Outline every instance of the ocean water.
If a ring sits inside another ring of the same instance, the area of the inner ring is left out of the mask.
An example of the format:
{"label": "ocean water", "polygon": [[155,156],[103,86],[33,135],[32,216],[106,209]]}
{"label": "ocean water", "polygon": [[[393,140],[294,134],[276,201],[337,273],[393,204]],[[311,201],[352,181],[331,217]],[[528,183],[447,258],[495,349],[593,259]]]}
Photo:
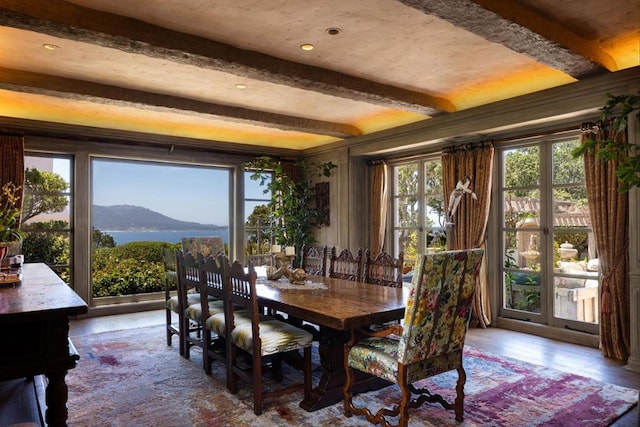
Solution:
{"label": "ocean water", "polygon": [[172,230],[158,231],[104,231],[102,232],[113,237],[117,245],[120,245],[134,241],[158,241],[172,243],[180,243],[183,237],[222,237],[224,243],[228,243],[228,228],[222,228],[214,231],[208,230],[182,230],[176,231]]}

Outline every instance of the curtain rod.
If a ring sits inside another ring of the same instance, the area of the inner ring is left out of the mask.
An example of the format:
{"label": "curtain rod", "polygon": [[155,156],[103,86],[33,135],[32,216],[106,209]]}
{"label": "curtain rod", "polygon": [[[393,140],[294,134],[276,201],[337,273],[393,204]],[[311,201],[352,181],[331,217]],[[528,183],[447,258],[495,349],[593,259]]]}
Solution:
{"label": "curtain rod", "polygon": [[448,153],[452,153],[460,151],[468,151],[492,146],[494,142],[491,140],[487,140],[483,141],[450,146],[442,148],[442,152]]}
{"label": "curtain rod", "polygon": [[571,131],[579,131],[581,126],[571,125],[573,126],[562,128],[549,130],[547,131],[541,131],[523,135],[515,137],[499,139],[491,141],[495,144],[498,144],[522,139],[526,139],[540,136],[551,135]]}
{"label": "curtain rod", "polygon": [[[568,127],[552,129],[545,131],[540,131],[522,135],[514,136],[507,138],[487,140],[483,140],[482,142],[490,142],[495,145],[507,142],[547,135],[551,135],[571,131],[580,131],[580,125],[573,125]],[[440,152],[446,148],[441,145],[441,148],[436,148],[432,151],[428,151],[420,154],[414,153],[409,156],[402,156],[399,152],[397,155],[393,155],[382,160],[388,161],[403,160],[416,158],[420,158],[426,155],[431,155]],[[366,161],[368,164],[379,159]]]}
{"label": "curtain rod", "polygon": [[20,130],[6,128],[0,127],[0,136],[11,136],[24,137],[24,131]]}

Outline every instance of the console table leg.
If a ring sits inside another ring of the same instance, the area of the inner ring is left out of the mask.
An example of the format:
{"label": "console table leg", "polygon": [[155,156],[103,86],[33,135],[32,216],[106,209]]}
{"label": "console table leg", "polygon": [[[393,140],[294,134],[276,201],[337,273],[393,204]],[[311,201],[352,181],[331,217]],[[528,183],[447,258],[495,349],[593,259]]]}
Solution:
{"label": "console table leg", "polygon": [[65,381],[65,377],[68,371],[62,371],[50,372],[46,374],[48,382],[46,389],[46,401],[47,407],[45,415],[45,419],[49,427],[67,426],[68,409],[66,405],[68,397],[68,388]]}

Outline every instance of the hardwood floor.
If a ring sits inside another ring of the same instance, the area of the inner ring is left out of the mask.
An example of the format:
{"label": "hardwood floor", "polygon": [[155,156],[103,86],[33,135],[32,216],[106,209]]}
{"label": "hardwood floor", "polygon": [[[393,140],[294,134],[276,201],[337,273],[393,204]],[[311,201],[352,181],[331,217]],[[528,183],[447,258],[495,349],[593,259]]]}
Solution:
{"label": "hardwood floor", "polygon": [[[496,354],[592,378],[604,382],[640,389],[640,374],[626,370],[623,363],[603,357],[598,349],[572,344],[498,328],[489,328],[485,329],[471,329],[467,335],[466,344]],[[69,337],[109,331],[164,324],[164,309],[146,312],[91,318],[71,321]],[[614,427],[636,427],[640,426],[638,405],[614,423]]]}

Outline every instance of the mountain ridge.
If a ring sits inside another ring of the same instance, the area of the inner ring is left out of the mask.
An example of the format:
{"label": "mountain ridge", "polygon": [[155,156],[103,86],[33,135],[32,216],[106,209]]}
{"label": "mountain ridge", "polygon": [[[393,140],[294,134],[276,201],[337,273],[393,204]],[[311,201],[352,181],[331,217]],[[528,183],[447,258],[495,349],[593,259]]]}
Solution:
{"label": "mountain ridge", "polygon": [[117,205],[109,206],[93,205],[92,214],[92,222],[94,228],[102,231],[156,231],[179,230],[209,230],[214,229],[225,228],[228,226],[222,226],[177,220],[147,208],[133,205]]}

